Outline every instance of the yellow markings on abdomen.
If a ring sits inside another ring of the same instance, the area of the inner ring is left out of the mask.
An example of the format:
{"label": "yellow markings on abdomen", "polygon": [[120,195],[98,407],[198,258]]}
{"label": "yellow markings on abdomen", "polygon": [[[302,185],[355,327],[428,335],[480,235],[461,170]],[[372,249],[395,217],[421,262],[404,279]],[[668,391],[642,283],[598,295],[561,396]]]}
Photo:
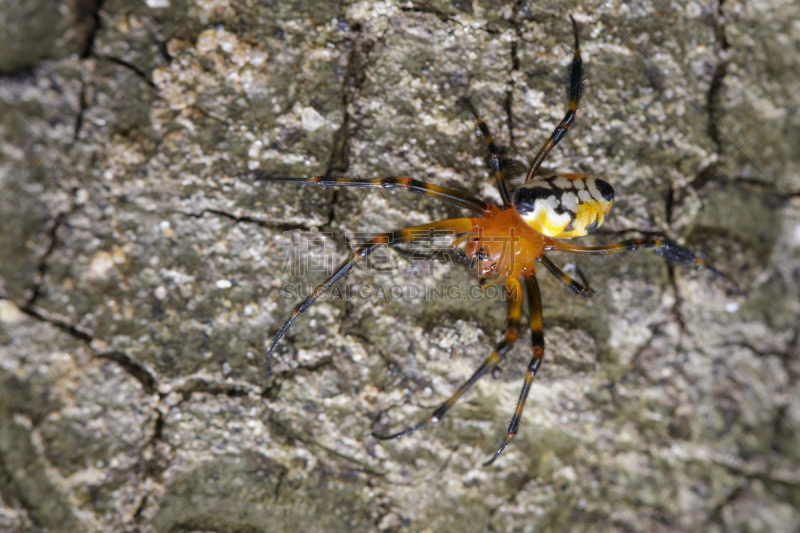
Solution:
{"label": "yellow markings on abdomen", "polygon": [[514,206],[528,225],[535,230],[551,238],[568,239],[584,236],[594,232],[602,224],[612,205],[614,195],[612,187],[603,180],[576,174],[563,174],[535,180],[525,184],[517,190],[514,196]]}

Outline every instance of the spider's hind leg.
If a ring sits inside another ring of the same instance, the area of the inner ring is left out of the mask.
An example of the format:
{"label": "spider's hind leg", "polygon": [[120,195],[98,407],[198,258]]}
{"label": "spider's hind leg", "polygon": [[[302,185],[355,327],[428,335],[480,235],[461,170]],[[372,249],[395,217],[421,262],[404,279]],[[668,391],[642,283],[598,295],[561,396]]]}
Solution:
{"label": "spider's hind leg", "polygon": [[556,127],[549,138],[535,156],[526,174],[525,181],[526,183],[534,179],[539,168],[549,153],[567,133],[570,126],[574,121],[585,86],[585,74],[579,46],[578,26],[574,19],[570,17],[572,24],[575,43],[573,58],[566,76],[567,83],[568,109],[563,119]]}
{"label": "spider's hind leg", "polygon": [[594,296],[594,291],[590,288],[576,281],[569,276],[557,266],[546,256],[542,255],[540,260],[549,271],[560,281],[573,291],[576,295],[583,297],[590,297]]}
{"label": "spider's hind leg", "polygon": [[690,250],[670,240],[662,238],[631,239],[607,245],[595,247],[583,247],[553,240],[552,250],[581,255],[605,255],[650,248],[671,262],[708,271],[731,286],[740,294],[746,294],[734,280],[707,264]]}
{"label": "spider's hind leg", "polygon": [[500,151],[495,143],[488,127],[485,123],[479,116],[476,109],[467,98],[462,97],[461,101],[470,111],[473,115],[482,134],[486,140],[488,146],[490,157],[490,166],[505,208],[511,207],[511,201],[507,183],[502,168]]}

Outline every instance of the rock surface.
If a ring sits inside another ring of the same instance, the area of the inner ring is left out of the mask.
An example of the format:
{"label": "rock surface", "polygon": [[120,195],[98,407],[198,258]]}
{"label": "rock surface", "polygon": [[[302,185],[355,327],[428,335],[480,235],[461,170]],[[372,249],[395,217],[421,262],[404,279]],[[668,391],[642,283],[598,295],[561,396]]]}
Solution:
{"label": "rock surface", "polygon": [[[39,9],[24,22],[44,35],[9,25],[0,49],[16,51],[0,68],[0,317],[0,529],[11,531],[432,531],[800,531],[800,302],[800,6],[795,2],[629,2],[473,0],[389,1],[106,0]],[[546,169],[601,175],[615,187],[617,203],[602,231],[584,242],[612,242],[642,233],[663,233],[697,251],[748,290],[745,298],[708,274],[671,266],[648,252],[574,263],[599,295],[579,301],[549,276],[542,276],[547,360],[533,389],[519,435],[494,467],[479,467],[500,443],[517,397],[531,345],[522,339],[495,375],[484,379],[436,426],[398,440],[378,443],[368,431],[393,431],[423,418],[463,382],[497,342],[504,327],[505,305],[498,299],[468,297],[477,280],[457,265],[417,261],[410,252],[385,252],[347,281],[352,298],[322,301],[294,326],[279,350],[271,380],[264,374],[264,347],[303,293],[348,253],[347,235],[405,227],[461,215],[456,209],[399,191],[329,190],[254,180],[254,171],[284,175],[409,176],[496,199],[484,162],[485,144],[458,98],[469,95],[519,168],[538,148],[564,113],[563,72],[571,54],[570,13],[580,22],[589,83],[576,125],[547,161]],[[459,289],[444,298],[395,298],[401,287]],[[0,19],[11,21],[22,4],[0,6]]]}

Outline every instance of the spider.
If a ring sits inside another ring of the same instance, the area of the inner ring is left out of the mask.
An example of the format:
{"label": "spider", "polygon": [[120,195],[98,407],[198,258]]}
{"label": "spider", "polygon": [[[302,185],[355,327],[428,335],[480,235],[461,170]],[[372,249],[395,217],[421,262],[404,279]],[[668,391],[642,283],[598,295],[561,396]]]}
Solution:
{"label": "spider", "polygon": [[[483,217],[449,219],[380,234],[356,249],[338,270],[295,307],[291,315],[279,329],[266,354],[267,375],[271,374],[271,356],[298,316],[306,311],[321,295],[379,247],[410,242],[422,232],[430,236],[460,235],[453,243],[453,249],[476,268],[482,287],[488,282],[503,283],[508,307],[506,328],[504,337],[468,380],[459,387],[453,395],[424,420],[396,433],[386,435],[373,432],[372,436],[381,440],[395,439],[439,421],[452,406],[484,375],[496,368],[519,338],[523,300],[523,284],[529,299],[532,357],[528,365],[516,408],[507,428],[506,436],[495,453],[483,466],[491,465],[501,455],[518,431],[524,407],[534,379],[541,367],[545,352],[542,315],[542,303],[537,277],[537,266],[539,262],[562,283],[582,298],[594,296],[592,290],[569,277],[544,254],[550,251],[584,255],[603,255],[650,248],[670,261],[706,270],[737,287],[733,281],[708,265],[689,250],[667,239],[655,238],[637,238],[603,246],[583,247],[553,239],[572,239],[594,233],[608,214],[614,198],[613,188],[604,180],[581,174],[560,174],[537,178],[537,172],[550,151],[564,138],[574,121],[585,86],[577,22],[570,16],[574,38],[574,53],[566,75],[568,108],[564,117],[535,156],[526,173],[524,184],[511,194],[501,166],[500,154],[487,126],[467,99],[463,100],[488,144],[489,165],[503,203],[502,209],[469,194],[405,177],[370,179],[339,178],[327,176],[304,178],[261,176],[262,180],[317,184],[325,187],[398,188],[420,195],[429,196],[472,211]],[[465,242],[463,253],[457,250]]]}

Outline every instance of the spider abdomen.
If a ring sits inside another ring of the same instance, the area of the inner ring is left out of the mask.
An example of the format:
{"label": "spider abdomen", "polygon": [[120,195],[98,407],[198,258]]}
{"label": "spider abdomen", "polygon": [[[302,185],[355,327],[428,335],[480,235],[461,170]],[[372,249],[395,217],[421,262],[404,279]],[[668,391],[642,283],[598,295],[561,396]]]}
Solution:
{"label": "spider abdomen", "polygon": [[518,189],[514,195],[513,203],[522,218],[530,227],[548,237],[566,239],[584,236],[593,233],[602,224],[612,205],[614,196],[613,188],[606,181],[585,175],[573,174],[562,174],[534,180],[526,183]]}

